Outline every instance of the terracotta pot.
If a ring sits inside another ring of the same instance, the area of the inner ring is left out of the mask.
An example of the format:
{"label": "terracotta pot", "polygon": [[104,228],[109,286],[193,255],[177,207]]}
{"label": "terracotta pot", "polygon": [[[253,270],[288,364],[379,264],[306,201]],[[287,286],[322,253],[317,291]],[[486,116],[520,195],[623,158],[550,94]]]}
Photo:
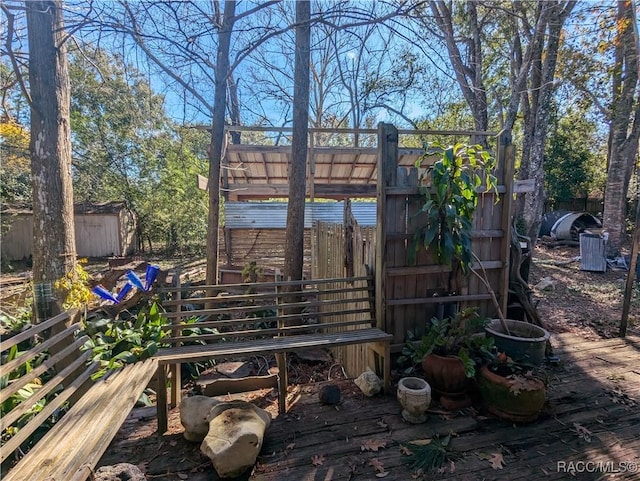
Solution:
{"label": "terracotta pot", "polygon": [[532,389],[522,390],[516,395],[512,390],[515,381],[492,372],[485,364],[480,370],[480,374],[478,378],[478,387],[489,412],[503,419],[514,422],[530,422],[537,419],[546,401],[546,389],[544,383],[537,379],[531,380]]}
{"label": "terracotta pot", "polygon": [[429,354],[422,359],[422,367],[424,376],[431,386],[433,391],[440,395],[454,398],[464,396],[468,390],[469,380],[466,376],[464,365],[461,359],[456,356],[442,356],[435,354]]}

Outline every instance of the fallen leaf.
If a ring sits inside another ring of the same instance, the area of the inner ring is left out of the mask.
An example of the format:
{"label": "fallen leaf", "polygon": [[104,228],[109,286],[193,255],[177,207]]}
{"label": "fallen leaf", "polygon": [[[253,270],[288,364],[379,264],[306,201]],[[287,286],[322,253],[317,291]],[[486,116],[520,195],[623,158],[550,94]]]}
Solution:
{"label": "fallen leaf", "polygon": [[291,443],[286,446],[285,451],[287,453],[293,450],[295,446],[295,443]]}
{"label": "fallen leaf", "polygon": [[376,424],[382,428],[384,429],[388,427],[387,423],[383,420],[381,420],[376,423]]}
{"label": "fallen leaf", "polygon": [[320,466],[324,464],[325,459],[324,455],[314,455],[311,459],[313,467],[314,466]]}
{"label": "fallen leaf", "polygon": [[361,451],[373,451],[377,452],[380,448],[385,448],[386,446],[386,441],[373,439],[372,439],[365,441],[361,446]]}
{"label": "fallen leaf", "polygon": [[177,444],[178,444],[176,440],[173,440],[169,442],[169,445],[173,447],[177,446]]}
{"label": "fallen leaf", "polygon": [[590,431],[579,423],[573,423],[573,425],[577,434],[579,438],[583,439],[590,444],[591,440],[591,431]]}
{"label": "fallen leaf", "polygon": [[491,457],[489,461],[493,469],[503,469],[504,465],[506,464],[501,453],[491,453]]}
{"label": "fallen leaf", "polygon": [[382,478],[386,477],[389,473],[390,472],[380,472],[382,473],[377,473],[376,476],[378,478]]}
{"label": "fallen leaf", "polygon": [[413,454],[413,452],[408,448],[406,446],[400,445],[400,452],[404,455],[409,456]]}
{"label": "fallen leaf", "polygon": [[409,444],[412,444],[418,446],[422,446],[430,444],[432,441],[432,439],[427,439],[419,439],[411,441],[409,441]]}
{"label": "fallen leaf", "polygon": [[421,468],[411,474],[412,479],[417,479],[422,478],[424,474],[424,470]]}
{"label": "fallen leaf", "polygon": [[452,473],[454,473],[456,468],[455,467],[455,463],[452,461],[450,461],[449,471]]}
{"label": "fallen leaf", "polygon": [[184,480],[189,478],[189,476],[183,473],[176,473],[179,478]]}
{"label": "fallen leaf", "polygon": [[369,461],[369,465],[373,467],[376,471],[380,473],[385,472],[385,469],[382,463],[376,458],[374,458]]}

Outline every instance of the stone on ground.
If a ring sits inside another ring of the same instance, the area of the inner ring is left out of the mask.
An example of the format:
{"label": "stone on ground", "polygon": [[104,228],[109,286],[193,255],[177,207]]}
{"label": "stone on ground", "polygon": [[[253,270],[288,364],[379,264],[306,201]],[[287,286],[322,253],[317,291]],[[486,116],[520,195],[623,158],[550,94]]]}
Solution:
{"label": "stone on ground", "polygon": [[183,435],[188,441],[197,442],[201,442],[206,436],[209,430],[209,422],[208,417],[209,413],[214,406],[220,402],[207,396],[196,395],[191,397],[184,398],[180,405],[180,420],[185,430]]}
{"label": "stone on ground", "polygon": [[261,449],[265,432],[271,421],[271,417],[269,413],[251,403],[243,401],[233,401],[218,404],[212,408],[209,414],[209,432],[201,444],[201,452],[211,459],[214,468],[221,478],[230,478],[239,476],[254,465]]}
{"label": "stone on ground", "polygon": [[355,379],[355,383],[366,396],[370,397],[378,393],[382,390],[382,381],[372,370],[368,369],[359,376],[359,377]]}
{"label": "stone on ground", "polygon": [[110,466],[104,466],[97,469],[92,478],[95,481],[146,481],[146,478],[144,474],[137,466],[127,463],[120,463]]}

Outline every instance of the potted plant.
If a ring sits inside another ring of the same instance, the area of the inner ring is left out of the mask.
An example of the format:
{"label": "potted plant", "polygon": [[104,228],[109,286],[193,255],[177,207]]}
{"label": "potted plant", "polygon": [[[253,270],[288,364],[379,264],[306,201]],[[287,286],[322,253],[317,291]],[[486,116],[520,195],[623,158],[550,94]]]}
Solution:
{"label": "potted plant", "polygon": [[537,419],[546,401],[546,385],[538,369],[534,366],[515,362],[504,353],[500,353],[493,362],[484,365],[480,368],[478,378],[478,387],[479,391],[488,411],[502,419],[514,422],[530,422]]}
{"label": "potted plant", "polygon": [[476,375],[476,368],[489,356],[493,346],[493,339],[487,337],[480,331],[488,320],[478,315],[476,307],[459,311],[455,316],[442,319],[432,318],[428,331],[416,342],[412,333],[407,334],[408,341],[399,360],[401,362],[410,359],[414,365],[421,365],[425,378],[429,383],[434,393],[440,396],[440,404],[447,409],[461,408],[470,404],[470,400],[467,394],[470,379]]}
{"label": "potted plant", "polygon": [[[425,198],[420,212],[424,221],[416,231],[409,250],[410,262],[414,264],[416,253],[421,246],[434,253],[436,259],[443,264],[455,268],[459,267],[466,275],[472,261],[471,245],[473,217],[478,204],[479,188],[484,185],[487,192],[496,189],[496,179],[492,172],[495,166],[495,159],[479,145],[471,146],[459,143],[453,146],[445,147],[435,144],[428,150],[425,156],[440,154],[440,158],[421,173],[422,185],[420,192]],[[419,169],[424,157],[416,161],[415,167]]]}
{"label": "potted plant", "polygon": [[[409,252],[409,261],[414,264],[417,251],[422,247],[433,253],[437,261],[452,268],[452,278],[456,277],[458,269],[465,275],[475,275],[483,283],[491,297],[498,316],[486,329],[487,335],[494,338],[497,345],[516,359],[539,364],[542,360],[549,336],[548,332],[540,327],[524,322],[505,319],[482,264],[472,251],[471,246],[473,219],[478,203],[479,192],[483,185],[486,192],[496,190],[496,178],[492,173],[495,166],[495,159],[479,145],[456,144],[448,147],[436,146],[428,151],[427,155],[440,154],[440,158],[423,172],[422,177],[425,185],[420,189],[425,200],[420,211],[424,221],[416,231]],[[473,260],[480,267],[482,274],[472,267]],[[417,169],[422,164],[422,158],[416,162]]]}

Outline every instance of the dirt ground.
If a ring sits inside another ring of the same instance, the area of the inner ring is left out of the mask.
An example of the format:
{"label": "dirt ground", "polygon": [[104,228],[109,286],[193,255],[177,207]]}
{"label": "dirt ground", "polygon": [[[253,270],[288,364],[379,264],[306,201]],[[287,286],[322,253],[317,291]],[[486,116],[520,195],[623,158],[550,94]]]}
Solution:
{"label": "dirt ground", "polygon": [[[549,332],[565,332],[570,331],[581,335],[586,339],[610,338],[618,336],[627,271],[608,269],[606,273],[580,271],[580,262],[576,260],[579,255],[579,247],[562,247],[550,248],[538,244],[534,252],[529,284],[533,287],[533,299],[538,302],[537,309]],[[628,319],[628,332],[637,332],[640,325],[640,289],[636,281]],[[542,290],[534,288],[545,277],[553,283],[552,287]]]}

